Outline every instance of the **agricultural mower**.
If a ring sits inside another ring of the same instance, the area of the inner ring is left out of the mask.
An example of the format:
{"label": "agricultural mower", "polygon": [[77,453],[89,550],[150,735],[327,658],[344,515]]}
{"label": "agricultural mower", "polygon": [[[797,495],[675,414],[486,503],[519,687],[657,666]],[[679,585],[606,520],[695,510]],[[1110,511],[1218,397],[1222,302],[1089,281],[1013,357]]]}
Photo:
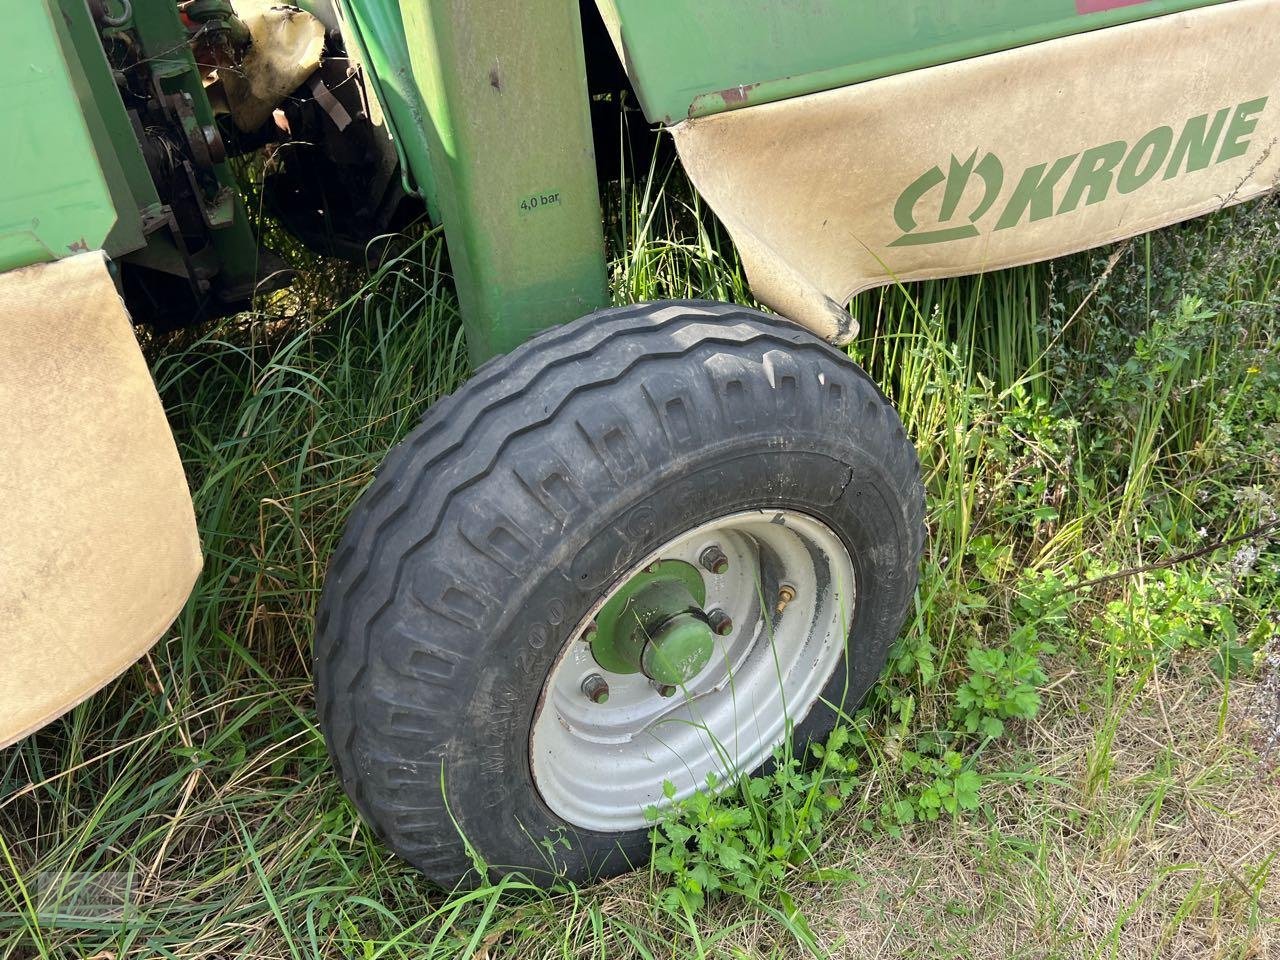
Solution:
{"label": "agricultural mower", "polygon": [[[286,263],[261,244],[235,171],[258,170],[253,202],[304,243],[332,256],[361,256],[419,214],[442,226],[476,375],[389,453],[333,556],[315,621],[318,716],[340,779],[360,812],[393,850],[442,883],[456,882],[474,863],[579,878],[617,873],[647,857],[646,808],[758,769],[788,734],[797,745],[824,734],[875,682],[911,603],[924,533],[918,458],[888,401],[841,349],[858,331],[850,298],[872,286],[1004,268],[1105,244],[1265,193],[1280,174],[1280,0],[669,0],[296,0],[23,0],[0,33],[0,271],[0,737],[11,744],[98,690],[162,636],[184,603],[202,564],[190,497],[171,435],[130,321],[168,329],[240,310],[293,278]],[[673,142],[691,183],[732,235],[755,297],[773,312],[702,301],[610,305],[592,113],[614,84]]]}

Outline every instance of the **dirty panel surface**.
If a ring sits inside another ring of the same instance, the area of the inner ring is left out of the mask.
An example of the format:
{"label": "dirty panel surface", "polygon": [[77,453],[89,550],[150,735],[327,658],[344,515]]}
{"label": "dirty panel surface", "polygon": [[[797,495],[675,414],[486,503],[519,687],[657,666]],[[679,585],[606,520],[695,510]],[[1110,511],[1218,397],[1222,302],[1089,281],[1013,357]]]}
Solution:
{"label": "dirty panel surface", "polygon": [[855,293],[877,285],[977,273],[1055,257],[1120,240],[1274,190],[1280,175],[1280,65],[1280,0],[1235,0],[1226,4],[1155,18],[744,109],[684,121],[670,128],[689,178],[734,238],[757,299],[836,343],[851,336],[851,318],[844,306]]}

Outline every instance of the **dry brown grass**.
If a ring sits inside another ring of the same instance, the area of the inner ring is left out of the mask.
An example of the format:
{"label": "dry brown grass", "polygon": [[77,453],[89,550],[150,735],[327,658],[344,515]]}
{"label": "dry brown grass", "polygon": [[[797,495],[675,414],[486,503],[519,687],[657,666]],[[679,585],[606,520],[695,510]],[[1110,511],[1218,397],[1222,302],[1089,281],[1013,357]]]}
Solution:
{"label": "dry brown grass", "polygon": [[836,839],[831,857],[861,878],[810,903],[809,916],[837,957],[1128,958],[1280,958],[1280,775],[1260,765],[1253,750],[1257,729],[1252,686],[1225,688],[1200,657],[1161,673],[1118,678],[1108,703],[1099,702],[1098,680],[1069,673],[1051,688],[1038,723],[1017,733],[1007,747],[983,760],[987,769],[1020,771],[984,793],[991,815],[967,823],[916,826],[901,840]]}

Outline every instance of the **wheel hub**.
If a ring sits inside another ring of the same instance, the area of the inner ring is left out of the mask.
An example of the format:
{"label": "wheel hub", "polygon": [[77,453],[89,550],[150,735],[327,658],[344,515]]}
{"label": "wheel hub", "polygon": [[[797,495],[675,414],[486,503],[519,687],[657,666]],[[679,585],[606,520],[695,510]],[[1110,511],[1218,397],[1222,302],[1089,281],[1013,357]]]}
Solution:
{"label": "wheel hub", "polygon": [[689,563],[676,560],[665,560],[653,564],[628,580],[601,610],[590,638],[592,656],[602,668],[616,674],[642,673],[660,686],[676,686],[686,683],[705,668],[715,650],[715,632],[702,608],[706,595],[705,585],[698,570]]}
{"label": "wheel hub", "polygon": [[641,671],[652,680],[661,685],[681,685],[696,676],[710,660],[714,647],[713,633],[702,611],[691,611],[674,616],[659,628],[645,647],[641,659]]}
{"label": "wheel hub", "polygon": [[[840,538],[820,520],[795,511],[772,509],[727,514],[676,536],[633,566],[583,615],[547,677],[530,734],[530,768],[540,796],[550,809],[571,825],[611,832],[645,827],[645,807],[680,799],[705,786],[710,773],[725,779],[758,766],[785,735],[789,724],[800,722],[816,702],[839,661],[857,600],[852,561]],[[674,799],[663,790],[668,781],[674,788]]]}

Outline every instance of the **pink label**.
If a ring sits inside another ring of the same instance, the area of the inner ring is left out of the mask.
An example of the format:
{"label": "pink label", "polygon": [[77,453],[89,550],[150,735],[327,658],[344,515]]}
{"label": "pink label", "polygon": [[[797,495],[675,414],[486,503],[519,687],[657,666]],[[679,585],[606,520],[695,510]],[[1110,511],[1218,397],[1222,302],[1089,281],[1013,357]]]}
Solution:
{"label": "pink label", "polygon": [[1149,2],[1149,0],[1076,0],[1078,14],[1089,14],[1126,6],[1135,5],[1140,3]]}

